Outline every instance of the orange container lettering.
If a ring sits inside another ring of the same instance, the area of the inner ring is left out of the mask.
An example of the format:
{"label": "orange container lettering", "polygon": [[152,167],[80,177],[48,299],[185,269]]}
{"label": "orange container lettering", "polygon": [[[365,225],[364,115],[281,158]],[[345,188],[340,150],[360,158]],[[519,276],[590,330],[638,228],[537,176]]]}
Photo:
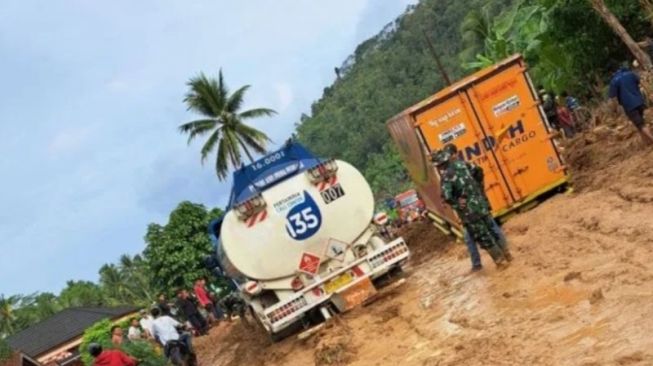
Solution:
{"label": "orange container lettering", "polygon": [[517,55],[486,69],[482,70],[443,90],[403,112],[388,122],[388,129],[417,188],[430,212],[459,228],[459,222],[454,213],[441,201],[438,174],[427,159],[428,154],[450,143],[458,148],[460,157],[482,167],[485,174],[485,188],[495,216],[500,216],[529,202],[541,195],[566,183],[567,179],[566,170],[553,139],[521,56]]}

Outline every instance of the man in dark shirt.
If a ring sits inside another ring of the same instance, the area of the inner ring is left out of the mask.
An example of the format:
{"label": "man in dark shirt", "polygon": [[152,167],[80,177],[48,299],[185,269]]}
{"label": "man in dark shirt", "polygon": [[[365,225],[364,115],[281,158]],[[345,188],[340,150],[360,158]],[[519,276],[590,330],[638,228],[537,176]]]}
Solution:
{"label": "man in dark shirt", "polygon": [[561,127],[559,123],[556,108],[555,101],[555,97],[554,93],[546,91],[541,85],[538,92],[542,105],[543,110],[549,123],[552,128],[559,131]]}
{"label": "man in dark shirt", "polygon": [[160,309],[161,315],[167,316],[171,316],[171,310],[170,305],[169,305],[165,294],[161,293],[159,296],[158,300],[158,308]]}
{"label": "man in dark shirt", "polygon": [[638,130],[645,142],[650,145],[653,144],[653,136],[650,131],[645,125],[644,115],[645,105],[645,100],[640,90],[640,77],[628,69],[623,66],[614,74],[610,83],[608,97],[613,100],[616,99],[623,109],[625,113]]}
{"label": "man in dark shirt", "polygon": [[177,307],[179,311],[183,314],[197,332],[201,335],[207,334],[208,330],[208,325],[206,321],[197,308],[195,304],[190,298],[188,291],[183,289],[178,292]]}

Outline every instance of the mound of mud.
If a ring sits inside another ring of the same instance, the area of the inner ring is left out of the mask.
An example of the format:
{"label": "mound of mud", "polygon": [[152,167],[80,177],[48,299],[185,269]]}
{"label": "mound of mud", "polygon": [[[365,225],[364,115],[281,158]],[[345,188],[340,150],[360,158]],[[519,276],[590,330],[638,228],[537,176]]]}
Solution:
{"label": "mound of mud", "polygon": [[356,349],[352,341],[352,333],[350,328],[343,322],[336,318],[336,321],[328,324],[327,329],[316,336],[312,341],[314,344],[314,362],[316,366],[342,366],[347,365],[354,361],[356,357]]}
{"label": "mound of mud", "polygon": [[[633,125],[621,114],[615,116],[606,111],[602,113],[600,108],[596,118],[601,124],[589,131],[585,132],[562,144],[565,160],[571,171],[572,184],[577,191],[592,191],[604,187],[607,182],[614,181],[615,175],[623,171],[624,167],[615,170],[617,165],[649,150],[645,147]],[[651,120],[651,115],[647,112],[647,120]]]}
{"label": "mound of mud", "polygon": [[284,355],[278,355],[274,352],[267,353],[262,351],[272,344],[266,334],[254,324],[247,326],[238,320],[231,323],[225,324],[211,330],[209,335],[198,338],[194,340],[195,351],[199,356],[200,365],[230,366],[243,365],[261,365],[267,361],[274,362]]}

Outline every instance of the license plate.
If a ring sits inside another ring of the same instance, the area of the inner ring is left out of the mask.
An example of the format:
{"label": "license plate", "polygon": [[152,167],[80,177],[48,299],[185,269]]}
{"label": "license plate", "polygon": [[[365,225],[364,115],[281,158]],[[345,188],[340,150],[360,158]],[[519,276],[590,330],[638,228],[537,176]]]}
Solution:
{"label": "license plate", "polygon": [[345,273],[329,281],[325,285],[325,293],[329,294],[333,293],[352,282],[355,278],[349,273]]}

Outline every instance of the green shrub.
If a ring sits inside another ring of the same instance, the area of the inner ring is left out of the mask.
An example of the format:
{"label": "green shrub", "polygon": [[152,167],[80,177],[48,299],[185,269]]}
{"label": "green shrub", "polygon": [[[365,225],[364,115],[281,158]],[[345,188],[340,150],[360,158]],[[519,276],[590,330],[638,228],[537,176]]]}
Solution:
{"label": "green shrub", "polygon": [[163,366],[168,363],[162,353],[163,352],[161,348],[153,345],[150,341],[143,340],[139,341],[125,342],[122,348],[127,354],[136,359],[139,360],[139,366]]}
{"label": "green shrub", "polygon": [[[166,360],[162,354],[162,350],[151,342],[143,340],[144,341],[125,341],[122,345],[121,350],[133,358],[139,360],[139,366],[162,366],[166,365]],[[90,366],[93,364],[93,358],[88,352],[88,346],[92,343],[98,343],[105,349],[110,349],[115,348],[111,342],[110,335],[110,331],[113,324],[110,320],[106,319],[96,323],[85,331],[83,337],[80,350],[84,364]],[[127,334],[128,321],[118,323],[123,329]]]}

